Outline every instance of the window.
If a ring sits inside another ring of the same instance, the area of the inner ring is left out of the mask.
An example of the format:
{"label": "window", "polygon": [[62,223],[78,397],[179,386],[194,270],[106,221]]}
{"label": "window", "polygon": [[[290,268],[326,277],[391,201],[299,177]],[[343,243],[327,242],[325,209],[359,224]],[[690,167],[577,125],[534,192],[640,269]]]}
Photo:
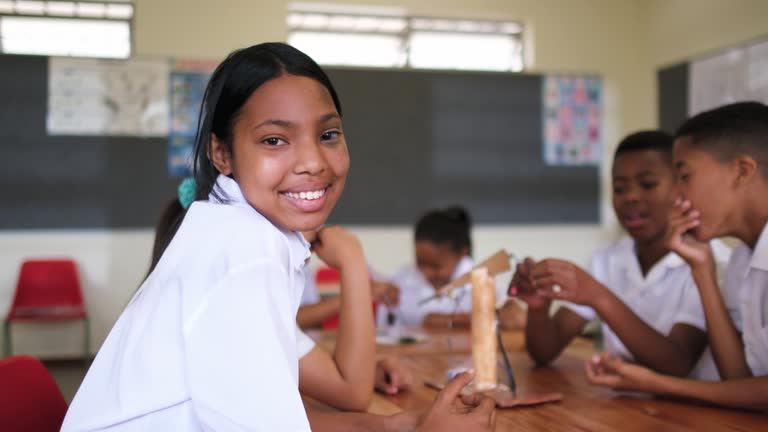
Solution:
{"label": "window", "polygon": [[0,53],[11,54],[22,54],[113,58],[128,58],[131,53],[131,22],[134,10],[132,3],[122,2],[60,1],[0,0]]}
{"label": "window", "polygon": [[331,9],[301,5],[293,5],[287,20],[289,31],[288,43],[304,51],[320,64],[384,67],[509,71],[521,71],[523,67],[522,38],[522,26],[519,22],[503,21],[430,18],[409,16],[395,10],[373,9],[368,14],[360,11],[337,12]]}

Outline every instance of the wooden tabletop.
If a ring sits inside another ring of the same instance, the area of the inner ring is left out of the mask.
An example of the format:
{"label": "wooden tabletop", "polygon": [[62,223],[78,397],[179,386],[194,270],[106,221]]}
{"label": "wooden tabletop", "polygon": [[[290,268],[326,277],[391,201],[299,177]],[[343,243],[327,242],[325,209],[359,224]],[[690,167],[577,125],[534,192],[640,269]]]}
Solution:
{"label": "wooden tabletop", "polygon": [[[560,402],[525,408],[500,409],[497,414],[497,431],[728,431],[768,431],[768,416],[735,410],[718,408],[673,400],[653,398],[646,395],[619,394],[611,390],[589,385],[584,372],[584,361],[592,355],[592,343],[587,339],[576,339],[551,366],[536,368],[525,352],[523,332],[504,332],[503,339],[515,376],[519,391],[540,393],[561,392],[565,398]],[[390,414],[403,409],[428,408],[437,392],[423,384],[427,380],[444,381],[446,372],[451,368],[471,365],[469,331],[433,331],[417,330],[429,336],[425,342],[393,346],[379,346],[376,351],[381,355],[397,355],[403,364],[413,371],[416,383],[411,390],[395,396],[376,394],[369,411],[381,414]],[[322,347],[332,351],[335,340],[335,331],[310,331],[310,336]],[[504,372],[500,370],[499,377],[505,377]]]}

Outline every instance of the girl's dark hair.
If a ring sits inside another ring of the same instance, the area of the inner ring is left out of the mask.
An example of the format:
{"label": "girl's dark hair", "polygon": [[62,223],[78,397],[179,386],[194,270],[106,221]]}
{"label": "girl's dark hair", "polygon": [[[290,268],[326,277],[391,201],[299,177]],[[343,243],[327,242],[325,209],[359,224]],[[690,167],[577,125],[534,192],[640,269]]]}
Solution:
{"label": "girl's dark hair", "polygon": [[471,227],[471,222],[469,214],[465,208],[458,206],[454,206],[443,209],[437,209],[431,210],[424,214],[417,222],[415,228],[415,241],[428,241],[440,245],[448,245],[454,252],[461,253],[466,248],[468,254],[471,255],[472,245],[470,233]]}
{"label": "girl's dark hair", "polygon": [[209,80],[204,96],[199,118],[194,155],[193,170],[196,183],[196,200],[206,200],[211,193],[221,201],[229,200],[222,191],[214,190],[214,186],[219,173],[208,156],[211,149],[211,138],[214,134],[231,154],[233,142],[233,127],[244,105],[254,91],[266,82],[285,74],[308,77],[317,81],[327,89],[340,116],[342,112],[340,101],[330,80],[323,70],[310,57],[293,47],[283,43],[263,43],[232,52],[216,69]]}
{"label": "girl's dark hair", "polygon": [[174,199],[166,205],[156,226],[150,267],[147,274],[151,273],[154,269],[159,261],[163,253],[170,243],[182,222],[186,210],[183,208],[178,199]]}

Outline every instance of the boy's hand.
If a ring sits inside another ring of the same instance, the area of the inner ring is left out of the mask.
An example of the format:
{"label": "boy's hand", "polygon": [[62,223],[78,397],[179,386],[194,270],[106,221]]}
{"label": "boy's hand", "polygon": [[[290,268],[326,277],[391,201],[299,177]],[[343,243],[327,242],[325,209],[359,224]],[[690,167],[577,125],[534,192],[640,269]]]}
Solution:
{"label": "boy's hand", "polygon": [[395,285],[391,283],[372,280],[371,282],[372,296],[374,300],[389,306],[395,306],[399,304],[400,289]]}
{"label": "boy's hand", "polygon": [[646,392],[653,393],[657,392],[657,383],[662,376],[645,367],[630,363],[620,358],[607,353],[602,353],[585,362],[585,368],[588,380],[595,385],[611,388],[617,390],[624,390]]}
{"label": "boy's hand", "polygon": [[375,385],[376,390],[389,395],[393,395],[407,389],[412,385],[414,380],[410,370],[402,366],[398,358],[392,356],[388,356],[376,362]]}
{"label": "boy's hand", "polygon": [[508,295],[511,297],[517,297],[526,303],[530,309],[536,309],[549,308],[551,300],[538,294],[531,278],[531,272],[536,263],[532,258],[527,258],[522,262],[517,264],[515,273],[510,283]]}
{"label": "boy's hand", "polygon": [[585,271],[571,262],[555,259],[546,259],[536,264],[531,273],[531,278],[539,295],[551,299],[558,299],[584,305],[593,305],[604,293],[606,289],[590,275]]}
{"label": "boy's hand", "polygon": [[711,248],[708,242],[702,242],[697,239],[689,232],[700,225],[700,214],[698,210],[693,209],[690,201],[684,200],[678,198],[675,202],[673,207],[670,213],[665,242],[668,248],[682,257],[692,268],[710,265],[714,265]]}
{"label": "boy's hand", "polygon": [[[364,257],[362,247],[357,237],[348,231],[338,226],[326,226],[317,231],[316,239],[312,244],[313,251],[329,266],[343,270],[344,266],[351,260],[353,261],[362,260],[364,265]],[[355,265],[360,264],[355,261]]]}
{"label": "boy's hand", "polygon": [[440,392],[427,412],[419,421],[416,430],[423,432],[439,432],[453,430],[471,432],[480,432],[493,431],[496,422],[495,401],[487,396],[475,395],[459,398],[460,392],[474,377],[474,371],[468,371],[458,375]]}

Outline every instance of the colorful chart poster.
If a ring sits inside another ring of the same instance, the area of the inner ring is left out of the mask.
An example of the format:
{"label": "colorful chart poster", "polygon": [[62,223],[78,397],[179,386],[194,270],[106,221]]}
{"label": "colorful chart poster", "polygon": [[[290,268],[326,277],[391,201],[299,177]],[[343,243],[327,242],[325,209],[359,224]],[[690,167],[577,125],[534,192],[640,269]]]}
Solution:
{"label": "colorful chart poster", "polygon": [[129,60],[125,61],[61,58],[52,57],[49,61],[47,125],[47,132],[52,135],[97,135],[164,136],[168,133],[168,78],[170,66],[167,60]]}
{"label": "colorful chart poster", "polygon": [[544,80],[543,97],[543,134],[544,138],[543,155],[545,162],[550,165],[598,165],[602,157],[601,141],[602,137],[601,126],[602,84],[600,79],[596,77],[558,76],[546,76]]}
{"label": "colorful chart poster", "polygon": [[200,110],[208,81],[217,63],[212,61],[189,59],[175,59],[170,78],[170,128],[168,136],[168,172],[171,177],[185,177],[192,175],[193,154]]}

